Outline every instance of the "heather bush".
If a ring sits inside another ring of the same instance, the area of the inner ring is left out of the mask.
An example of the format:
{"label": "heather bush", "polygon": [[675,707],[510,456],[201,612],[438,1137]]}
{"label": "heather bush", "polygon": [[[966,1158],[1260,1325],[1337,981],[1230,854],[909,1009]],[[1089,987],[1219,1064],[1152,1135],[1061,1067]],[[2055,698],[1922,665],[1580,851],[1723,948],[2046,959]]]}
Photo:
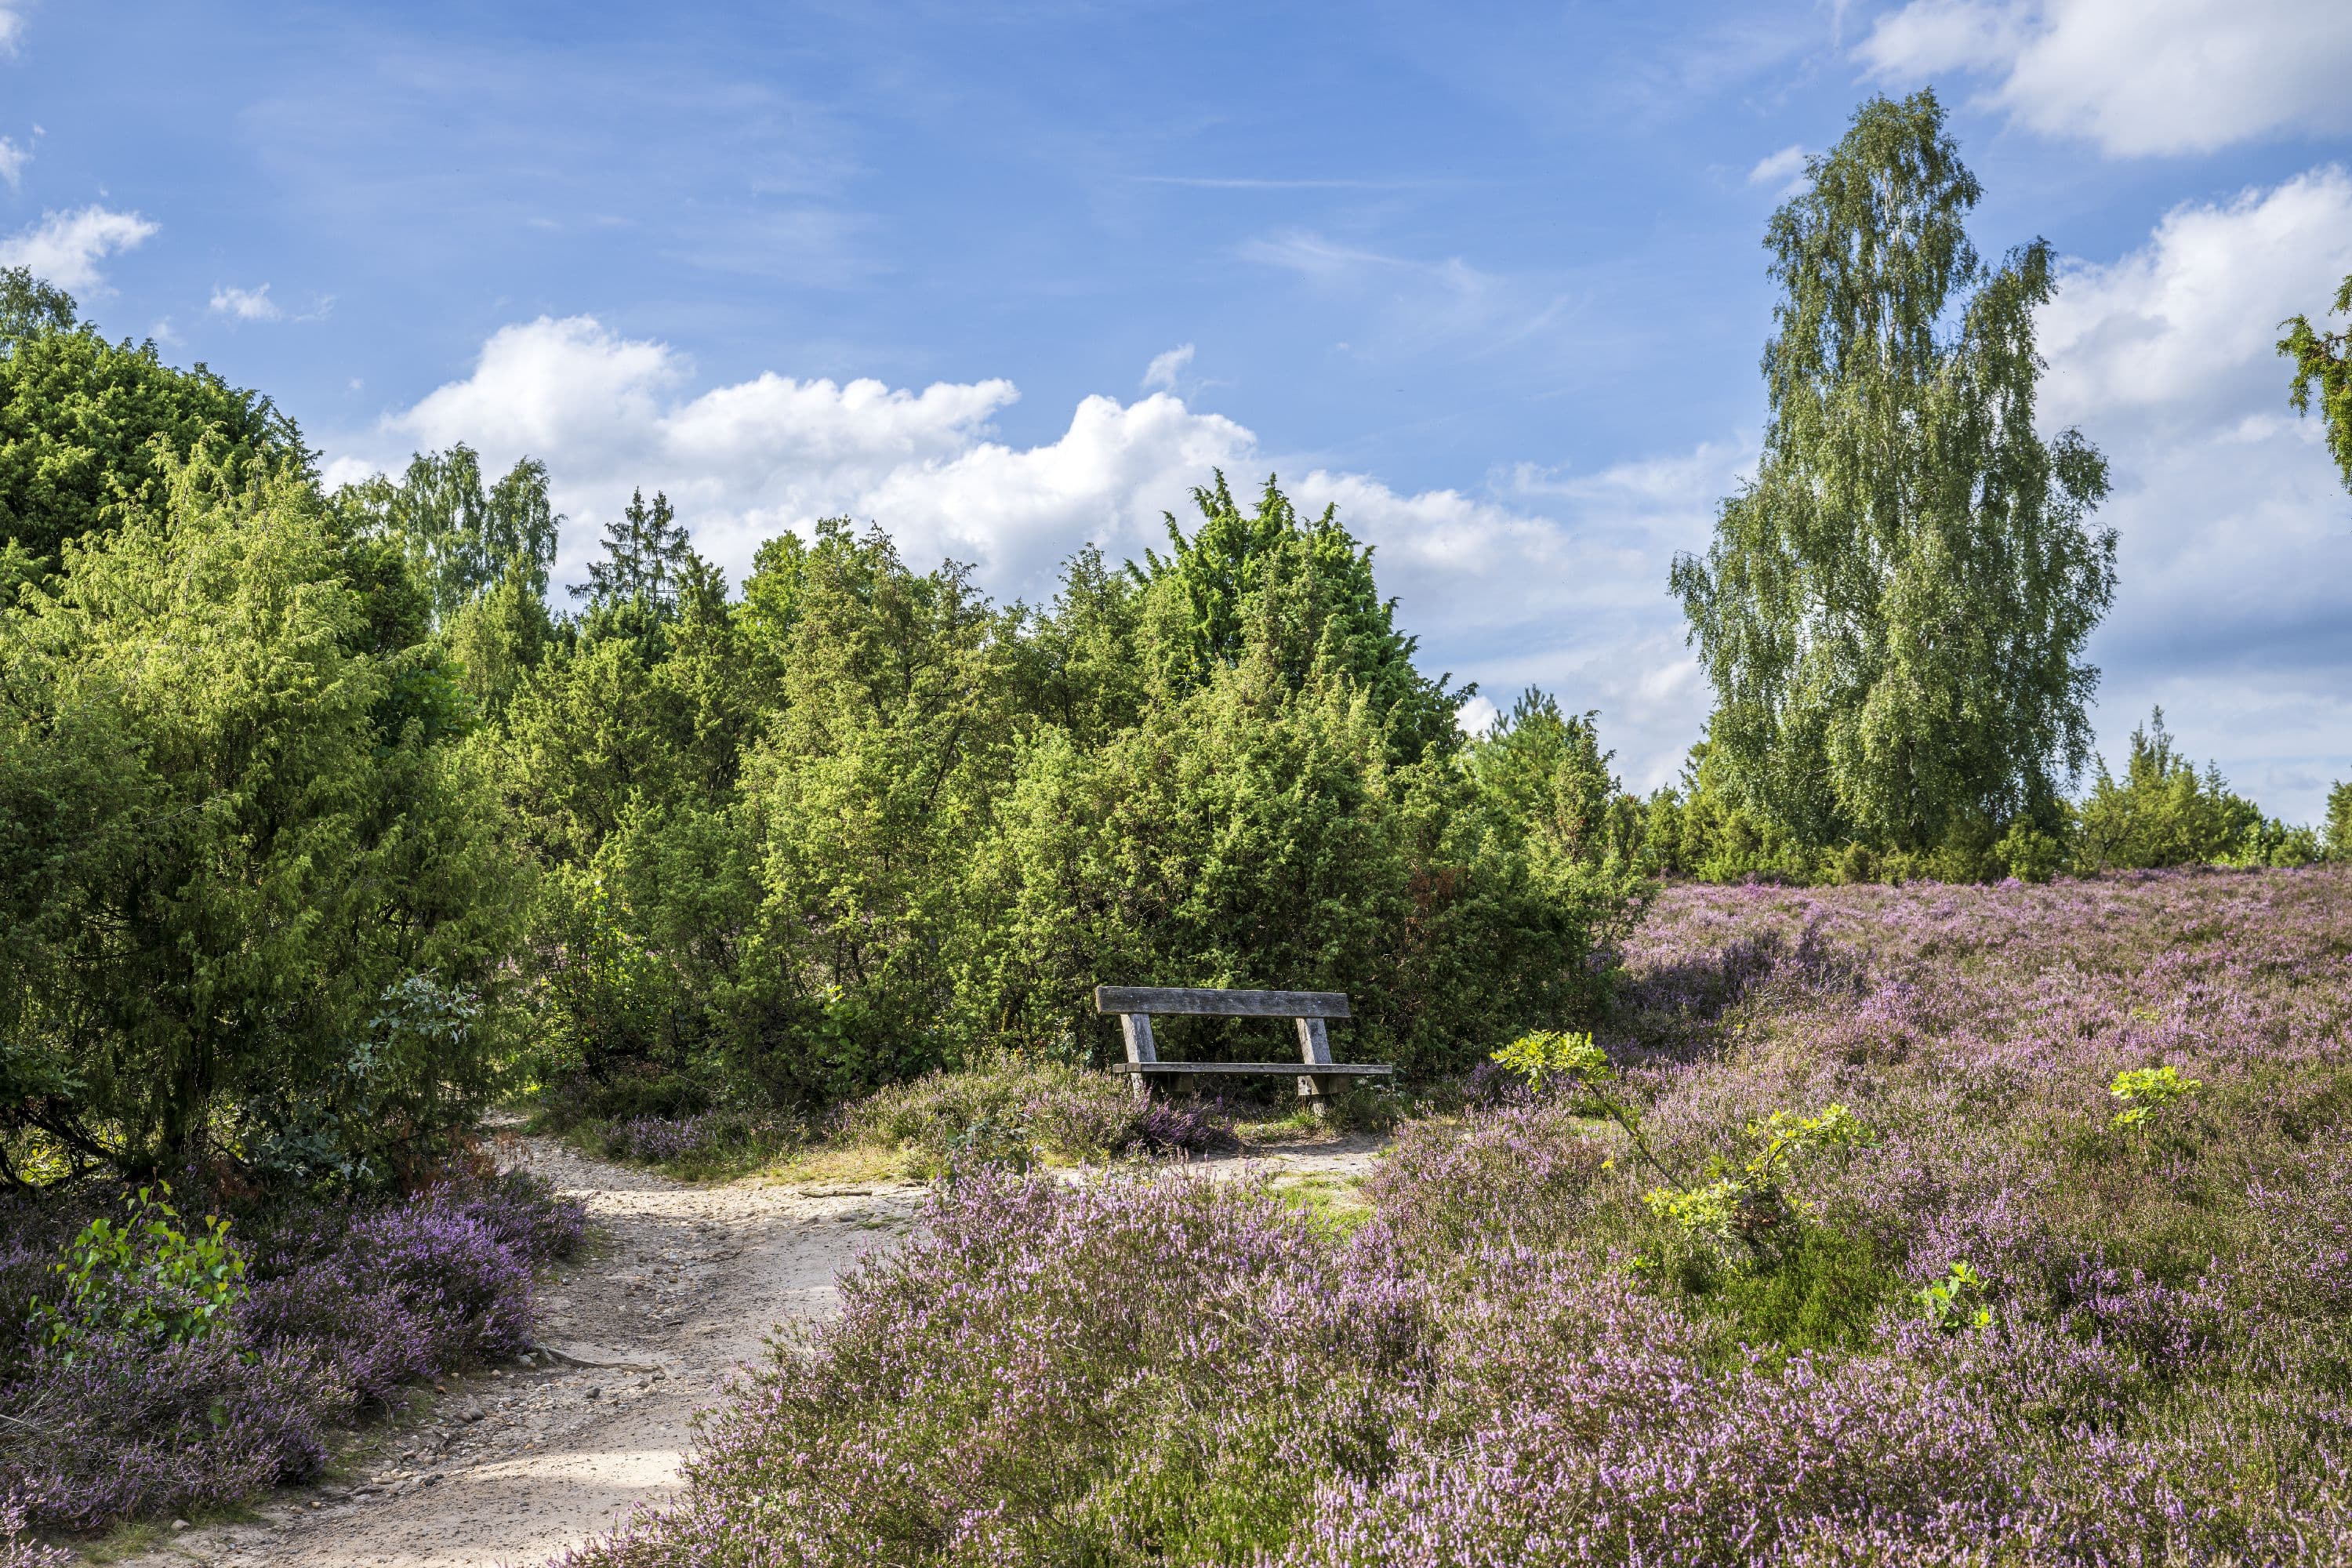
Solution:
{"label": "heather bush", "polygon": [[[62,1274],[53,1268],[55,1216],[20,1207],[11,1244],[0,1256],[0,1278],[33,1287],[34,1310],[7,1350],[0,1393],[0,1492],[14,1497],[40,1529],[90,1530],[121,1518],[231,1502],[261,1488],[315,1476],[326,1458],[332,1428],[365,1408],[392,1400],[405,1382],[473,1361],[509,1355],[530,1343],[531,1266],[577,1247],[583,1215],[528,1174],[510,1173],[447,1179],[404,1201],[357,1206],[306,1201],[248,1204],[206,1233],[217,1254],[190,1241],[150,1204],[122,1265],[84,1269],[78,1250]],[[100,1299],[75,1283],[108,1271],[113,1281]]]}
{"label": "heather bush", "polygon": [[2352,1556],[2352,1175],[2345,1132],[2352,1115],[2352,870],[2171,872],[2042,887],[1675,888],[1628,948],[1627,1007],[1605,1044],[1609,1089],[1666,1168],[1704,1186],[1708,1160],[1780,1194],[1774,1246],[1690,1247],[1690,1267],[1662,1265],[1685,1232],[1643,1200],[1661,1182],[1579,1074],[1539,1093],[1489,1077],[1455,1113],[1407,1123],[1369,1187],[1372,1221],[1343,1234],[1247,1187],[1171,1175],[1079,1185],[978,1173],[938,1188],[918,1238],[846,1279],[847,1312],[760,1372],[710,1427],[684,1499],[572,1555],[575,1568],[786,1563],[2269,1563]]}

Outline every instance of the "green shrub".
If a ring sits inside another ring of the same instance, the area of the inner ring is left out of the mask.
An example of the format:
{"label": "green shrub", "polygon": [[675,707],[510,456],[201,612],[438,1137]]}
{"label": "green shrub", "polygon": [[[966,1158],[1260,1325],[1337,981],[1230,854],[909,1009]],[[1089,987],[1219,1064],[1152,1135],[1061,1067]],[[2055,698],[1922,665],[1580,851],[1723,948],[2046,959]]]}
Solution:
{"label": "green shrub", "polygon": [[135,1173],[184,1170],[217,1152],[327,1130],[354,1169],[415,1168],[474,1117],[494,1081],[502,1044],[498,1010],[480,1005],[459,1028],[409,1029],[408,986],[420,982],[465,1010],[499,988],[513,945],[521,888],[476,757],[459,743],[464,703],[443,700],[449,678],[422,649],[424,602],[397,555],[341,532],[299,474],[234,483],[232,459],[206,448],[168,473],[161,503],[64,550],[62,568],[0,616],[0,1131]]}
{"label": "green shrub", "polygon": [[2200,773],[2176,748],[2158,708],[2132,735],[2126,773],[2120,781],[2109,773],[2103,760],[2092,790],[2081,807],[2076,864],[2084,870],[2150,868],[2209,863],[2300,864],[2315,856],[2305,854],[2309,836],[2266,820],[2253,804],[2232,792],[2214,764]]}

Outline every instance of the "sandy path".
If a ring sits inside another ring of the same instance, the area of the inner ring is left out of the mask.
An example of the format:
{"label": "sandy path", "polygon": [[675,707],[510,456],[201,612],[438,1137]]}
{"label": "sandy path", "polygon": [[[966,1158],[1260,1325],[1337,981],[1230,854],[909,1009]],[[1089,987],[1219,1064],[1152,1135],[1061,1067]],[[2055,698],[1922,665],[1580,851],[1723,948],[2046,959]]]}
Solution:
{"label": "sandy path", "polygon": [[283,1491],[261,1505],[257,1522],[188,1529],[132,1563],[153,1568],[199,1563],[274,1568],[453,1568],[538,1563],[676,1489],[695,1411],[712,1403],[730,1368],[759,1358],[773,1326],[833,1310],[835,1276],[861,1252],[902,1232],[921,1192],[909,1184],[798,1189],[750,1182],[698,1188],[583,1157],[549,1141],[525,1140],[526,1162],[584,1205],[600,1242],[594,1253],[542,1281],[541,1338],[553,1360],[446,1379],[446,1397],[368,1431],[344,1483]]}
{"label": "sandy path", "polygon": [[[259,1505],[254,1521],[185,1529],[154,1550],[123,1561],[129,1568],[472,1568],[537,1563],[677,1489],[694,1412],[713,1403],[730,1369],[759,1359],[774,1325],[826,1316],[836,1305],[835,1276],[866,1250],[904,1233],[923,1189],[907,1183],[792,1187],[753,1181],[698,1188],[583,1156],[548,1139],[519,1140],[523,1161],[585,1205],[597,1240],[594,1251],[541,1282],[541,1354],[532,1363],[444,1379],[445,1395],[366,1430],[341,1482],[280,1492]],[[1351,1183],[1370,1172],[1382,1141],[1349,1138],[1296,1149],[1207,1159],[1194,1167],[1212,1178]]]}

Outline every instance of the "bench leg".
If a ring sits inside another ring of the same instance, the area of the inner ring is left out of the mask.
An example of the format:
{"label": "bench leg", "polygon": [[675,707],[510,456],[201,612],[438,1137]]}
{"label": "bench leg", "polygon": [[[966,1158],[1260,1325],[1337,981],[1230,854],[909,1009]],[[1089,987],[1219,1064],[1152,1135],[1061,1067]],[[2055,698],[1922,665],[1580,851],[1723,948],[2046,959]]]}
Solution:
{"label": "bench leg", "polygon": [[[1157,1058],[1149,1016],[1141,1014],[1121,1015],[1122,1034],[1127,1058],[1130,1064],[1156,1063]],[[1140,1073],[1129,1074],[1131,1100],[1139,1107],[1148,1105],[1153,1096],[1150,1076]]]}
{"label": "bench leg", "polygon": [[[1301,1018],[1295,1020],[1300,1042],[1302,1064],[1309,1067],[1329,1064],[1331,1060],[1326,1026],[1321,1018]],[[1328,1076],[1302,1074],[1297,1080],[1298,1096],[1309,1106],[1311,1114],[1318,1121],[1327,1119],[1329,1093],[1334,1080]]]}

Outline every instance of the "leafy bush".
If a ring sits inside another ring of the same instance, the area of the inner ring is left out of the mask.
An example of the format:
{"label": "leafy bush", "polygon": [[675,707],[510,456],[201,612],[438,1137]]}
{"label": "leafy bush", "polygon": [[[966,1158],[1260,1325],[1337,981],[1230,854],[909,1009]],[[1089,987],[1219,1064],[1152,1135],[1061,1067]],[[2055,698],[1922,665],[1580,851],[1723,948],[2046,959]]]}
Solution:
{"label": "leafy bush", "polygon": [[221,1156],[341,1166],[369,1180],[427,1166],[456,1131],[469,1127],[496,1074],[496,1016],[469,1014],[475,995],[494,990],[515,930],[512,873],[480,775],[456,745],[443,689],[395,561],[337,530],[297,473],[236,482],[231,456],[210,447],[170,464],[155,503],[65,549],[62,567],[0,612],[0,676],[13,698],[0,724],[0,1112],[10,1161],[33,1160],[38,1179],[97,1163],[139,1174],[185,1170]]}
{"label": "leafy bush", "polygon": [[143,1186],[126,1204],[126,1217],[120,1224],[100,1215],[85,1227],[54,1270],[63,1280],[62,1300],[34,1300],[31,1326],[42,1345],[59,1353],[68,1367],[92,1340],[119,1339],[159,1346],[193,1342],[227,1325],[229,1313],[246,1297],[246,1259],[228,1239],[229,1222],[209,1215],[193,1232],[181,1229],[167,1184],[159,1197]]}
{"label": "leafy bush", "polygon": [[2082,807],[2077,862],[2086,869],[2146,868],[2196,864],[2296,865],[2318,858],[2313,836],[2267,820],[2254,805],[2231,791],[2216,766],[2209,764],[2202,776],[2175,748],[2158,708],[2147,724],[2134,730],[2125,776],[2118,782],[2102,763],[2092,790]]}

